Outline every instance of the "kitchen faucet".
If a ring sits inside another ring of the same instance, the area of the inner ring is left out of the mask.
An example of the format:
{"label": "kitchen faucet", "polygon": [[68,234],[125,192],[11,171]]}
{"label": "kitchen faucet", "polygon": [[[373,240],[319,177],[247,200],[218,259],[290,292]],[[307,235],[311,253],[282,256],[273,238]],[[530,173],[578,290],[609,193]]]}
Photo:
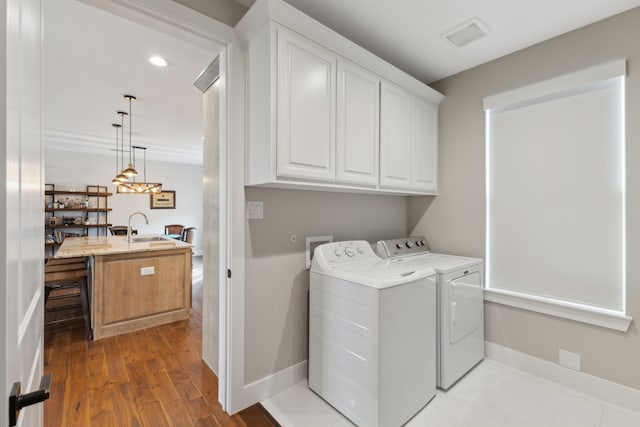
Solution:
{"label": "kitchen faucet", "polygon": [[143,216],[147,225],[149,224],[149,221],[147,217],[144,213],[137,211],[130,215],[128,220],[127,237],[127,242],[130,243],[132,242],[131,231],[131,223],[132,217],[138,214]]}

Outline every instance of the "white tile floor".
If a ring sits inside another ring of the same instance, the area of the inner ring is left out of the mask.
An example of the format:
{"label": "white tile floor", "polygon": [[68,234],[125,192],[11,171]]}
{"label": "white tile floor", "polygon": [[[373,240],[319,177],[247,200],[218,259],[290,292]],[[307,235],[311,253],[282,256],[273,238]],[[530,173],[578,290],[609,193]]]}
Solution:
{"label": "white tile floor", "polygon": [[[438,391],[436,397],[405,426],[412,427],[640,427],[640,412],[633,412],[610,404],[581,393],[490,360],[485,360],[447,392]],[[310,390],[304,381],[263,402],[264,406],[283,427],[329,427],[353,426],[350,422]]]}

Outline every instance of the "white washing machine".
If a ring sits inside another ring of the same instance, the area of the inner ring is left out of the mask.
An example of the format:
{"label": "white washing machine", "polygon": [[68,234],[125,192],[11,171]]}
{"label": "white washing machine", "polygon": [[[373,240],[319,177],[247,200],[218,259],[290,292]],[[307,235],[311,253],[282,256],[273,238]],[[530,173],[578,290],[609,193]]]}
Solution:
{"label": "white washing machine", "polygon": [[367,241],[350,241],[324,244],[315,248],[310,275],[309,346],[309,388],[358,426],[395,427],[403,425],[417,413],[436,395],[436,287],[434,270],[423,268],[419,270],[408,268],[406,263],[379,259]]}
{"label": "white washing machine", "polygon": [[484,331],[483,264],[482,259],[431,253],[425,237],[411,237],[400,239],[386,240],[377,242],[377,252],[382,258],[405,261],[409,269],[432,268],[437,272],[438,313],[437,348],[437,386],[446,390],[484,358]]}

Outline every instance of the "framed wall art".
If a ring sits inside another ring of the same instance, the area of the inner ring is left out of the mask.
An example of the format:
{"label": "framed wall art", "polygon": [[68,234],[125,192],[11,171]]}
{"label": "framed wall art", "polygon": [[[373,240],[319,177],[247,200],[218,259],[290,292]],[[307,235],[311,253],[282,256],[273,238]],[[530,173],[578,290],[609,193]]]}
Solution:
{"label": "framed wall art", "polygon": [[175,191],[164,191],[156,193],[150,193],[150,209],[175,209],[176,205],[176,196]]}

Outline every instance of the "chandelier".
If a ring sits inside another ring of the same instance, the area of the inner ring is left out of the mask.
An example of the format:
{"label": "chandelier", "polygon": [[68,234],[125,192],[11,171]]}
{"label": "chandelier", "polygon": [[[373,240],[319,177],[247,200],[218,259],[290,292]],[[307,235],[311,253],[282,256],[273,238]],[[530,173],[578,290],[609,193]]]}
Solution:
{"label": "chandelier", "polygon": [[[135,194],[154,193],[162,191],[162,183],[149,183],[146,179],[146,147],[132,146],[132,101],[137,99],[132,95],[124,95],[124,97],[129,103],[129,112],[118,111],[117,113],[121,118],[121,124],[115,123],[111,125],[116,129],[116,175],[112,182],[117,188],[117,193],[130,193]],[[139,173],[136,169],[135,154],[135,149],[142,149],[144,153],[144,161],[143,165],[144,169],[144,181],[140,182],[136,181],[136,177]],[[128,116],[129,120],[129,164],[125,169],[124,164],[124,116]],[[122,168],[120,170],[120,164],[117,157],[120,157]],[[121,136],[119,145],[118,132]]]}

